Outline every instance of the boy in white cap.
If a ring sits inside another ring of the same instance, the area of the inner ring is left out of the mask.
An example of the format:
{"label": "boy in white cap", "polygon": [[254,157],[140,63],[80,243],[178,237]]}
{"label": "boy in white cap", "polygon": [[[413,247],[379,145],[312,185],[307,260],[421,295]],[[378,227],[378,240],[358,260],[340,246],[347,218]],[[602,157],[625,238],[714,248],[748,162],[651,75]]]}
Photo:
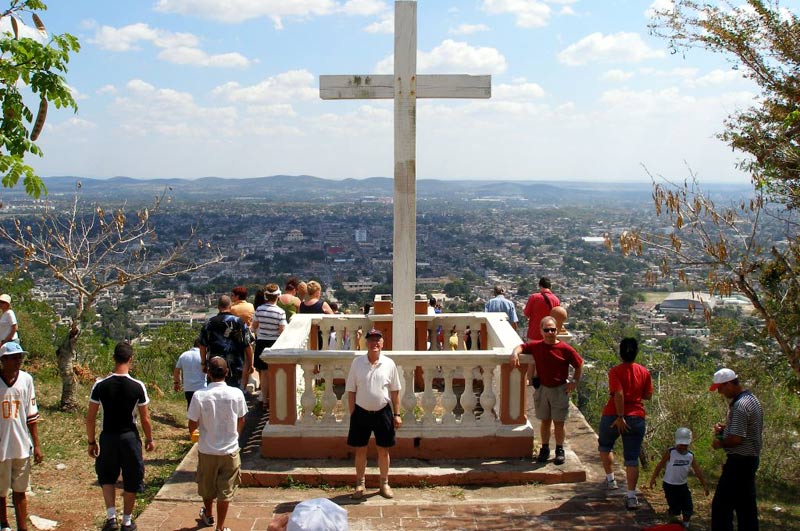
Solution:
{"label": "boy in white cap", "polygon": [[668,449],[656,467],[650,480],[650,488],[653,488],[657,477],[663,468],[665,472],[662,485],[669,508],[669,514],[676,518],[682,515],[683,519],[683,526],[688,529],[690,519],[694,511],[691,492],[688,486],[688,476],[690,468],[698,478],[704,489],[705,496],[709,496],[709,490],[701,470],[694,459],[694,455],[689,449],[692,439],[692,433],[690,429],[682,427],[675,431],[675,446]]}
{"label": "boy in white cap", "polygon": [[27,531],[27,506],[26,493],[29,484],[31,447],[33,447],[34,463],[42,463],[43,457],[38,435],[37,423],[39,416],[36,400],[33,379],[29,373],[20,370],[23,354],[27,354],[17,342],[5,342],[0,349],[0,399],[4,405],[9,403],[8,414],[0,415],[0,494],[0,531],[11,531],[8,521],[6,505],[6,494],[10,488],[13,492],[12,499],[16,514],[16,524],[19,531]]}

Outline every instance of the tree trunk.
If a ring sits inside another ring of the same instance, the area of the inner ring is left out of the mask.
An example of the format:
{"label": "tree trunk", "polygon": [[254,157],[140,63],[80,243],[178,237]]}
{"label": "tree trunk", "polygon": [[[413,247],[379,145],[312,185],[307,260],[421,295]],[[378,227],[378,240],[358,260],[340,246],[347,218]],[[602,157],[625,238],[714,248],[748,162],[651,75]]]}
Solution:
{"label": "tree trunk", "polygon": [[78,409],[78,405],[75,395],[77,380],[73,367],[73,362],[75,358],[77,340],[81,332],[80,322],[74,319],[69,331],[57,348],[57,360],[58,370],[62,383],[62,392],[60,405],[60,409],[65,411]]}

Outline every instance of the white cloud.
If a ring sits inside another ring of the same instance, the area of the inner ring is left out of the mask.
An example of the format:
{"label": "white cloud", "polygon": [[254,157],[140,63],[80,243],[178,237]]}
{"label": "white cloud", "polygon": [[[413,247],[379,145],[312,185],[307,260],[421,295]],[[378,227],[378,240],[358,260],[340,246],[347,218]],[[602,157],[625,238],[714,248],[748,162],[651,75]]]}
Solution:
{"label": "white cloud", "polygon": [[[155,5],[155,10],[164,13],[172,13],[196,16],[228,23],[238,23],[248,20],[264,17],[270,18],[277,27],[282,27],[282,17],[294,17],[303,18],[327,15],[337,12],[338,5],[332,0],[226,0],[222,6],[218,0],[158,0]],[[350,8],[355,9],[358,4],[370,4],[370,2],[355,2]]]}
{"label": "white cloud", "polygon": [[685,84],[689,87],[705,87],[726,84],[740,81],[744,79],[741,72],[734,70],[726,70],[716,69],[703,76],[693,79],[688,79]]}
{"label": "white cloud", "polygon": [[681,67],[664,70],[648,67],[644,68],[640,68],[639,72],[642,76],[654,78],[671,79],[680,79],[687,80],[692,78],[697,75],[698,69],[693,67]]}
{"label": "white cloud", "polygon": [[369,33],[376,33],[393,34],[394,30],[394,17],[393,13],[387,13],[378,21],[370,24],[363,29]]}
{"label": "white cloud", "polygon": [[632,78],[635,74],[632,72],[619,69],[613,69],[605,72],[600,76],[602,80],[614,82],[623,82],[627,80]]}
{"label": "white cloud", "polygon": [[457,27],[449,29],[448,33],[455,35],[467,35],[479,32],[489,31],[489,27],[484,24],[462,24]]}
{"label": "white cloud", "polygon": [[655,50],[649,47],[637,33],[623,32],[606,35],[597,31],[572,44],[558,54],[559,61],[570,66],[577,66],[597,62],[639,62],[649,59],[665,57],[665,52],[661,50]]}
{"label": "white cloud", "polygon": [[573,8],[569,6],[563,6],[559,12],[559,15],[566,16],[576,16],[577,14]]}
{"label": "white cloud", "polygon": [[143,23],[137,23],[118,28],[103,26],[97,29],[94,38],[89,41],[104,49],[119,52],[127,52],[139,49],[138,42],[148,42],[162,50],[158,55],[159,59],[176,64],[180,64],[209,67],[248,67],[252,61],[236,52],[221,54],[210,55],[198,48],[199,40],[195,35],[188,33],[177,33],[150,27]]}
{"label": "white cloud", "polygon": [[252,117],[254,116],[259,117],[293,117],[298,116],[291,104],[268,104],[266,105],[252,105],[248,106],[247,111],[248,116]]}
{"label": "white cloud", "polygon": [[508,101],[524,101],[543,98],[546,94],[543,88],[539,85],[535,83],[530,83],[525,82],[516,84],[500,84],[492,88],[492,99]]}
{"label": "white cloud", "polygon": [[70,93],[72,96],[75,101],[84,100],[88,99],[88,95],[85,94],[81,92],[76,88],[72,86],[68,85],[67,84],[67,89]]}
{"label": "white cloud", "polygon": [[369,16],[381,13],[387,10],[388,8],[387,4],[380,0],[348,0],[341,8],[342,12],[348,15],[359,16]]}
{"label": "white cloud", "polygon": [[671,116],[676,113],[690,110],[696,102],[695,97],[683,95],[677,87],[671,87],[661,90],[647,90],[639,91],[622,89],[610,90],[601,94],[600,102],[613,110],[634,115],[649,115],[658,114]]}
{"label": "white cloud", "polygon": [[552,13],[552,9],[546,4],[538,0],[483,0],[482,9],[491,14],[513,14],[516,18],[516,25],[525,28],[537,28],[546,26]]}
{"label": "white cloud", "polygon": [[115,96],[118,92],[115,86],[111,84],[106,84],[96,90],[96,94],[101,95],[110,94]]}
{"label": "white cloud", "polygon": [[165,48],[182,46],[195,47],[199,42],[196,36],[188,33],[175,33],[150,27],[144,23],[137,23],[117,28],[106,26],[102,26],[96,30],[95,37],[88,42],[96,44],[102,49],[119,52],[124,52],[139,49],[137,43],[141,41],[149,42],[158,47]]}
{"label": "white cloud", "polygon": [[246,67],[252,63],[239,53],[231,53],[210,55],[197,48],[180,47],[166,49],[159,53],[158,57],[170,63],[211,67]]}
{"label": "white cloud", "polygon": [[126,84],[125,93],[113,101],[112,112],[117,115],[115,121],[123,131],[138,136],[146,136],[155,134],[172,137],[197,138],[212,138],[216,135],[229,136],[236,133],[237,110],[232,107],[204,107],[196,102],[192,94],[165,88],[158,88],[151,84],[140,79],[133,79]]}
{"label": "white cloud", "polygon": [[674,0],[654,0],[650,5],[644,12],[644,16],[649,19],[654,17],[658,13],[671,13],[674,9]]}
{"label": "white cloud", "polygon": [[245,102],[250,103],[299,100],[316,100],[319,96],[318,89],[315,84],[315,77],[306,70],[293,70],[270,77],[255,85],[243,86],[236,82],[230,82],[214,88],[211,94],[225,99],[230,102]]}
{"label": "white cloud", "polygon": [[[418,72],[427,74],[432,73],[471,74],[479,75],[484,74],[497,74],[505,72],[507,65],[506,59],[497,49],[488,47],[473,47],[466,43],[448,39],[429,52],[419,51],[417,55]],[[375,69],[377,73],[392,73],[394,59],[391,55],[379,62]]]}

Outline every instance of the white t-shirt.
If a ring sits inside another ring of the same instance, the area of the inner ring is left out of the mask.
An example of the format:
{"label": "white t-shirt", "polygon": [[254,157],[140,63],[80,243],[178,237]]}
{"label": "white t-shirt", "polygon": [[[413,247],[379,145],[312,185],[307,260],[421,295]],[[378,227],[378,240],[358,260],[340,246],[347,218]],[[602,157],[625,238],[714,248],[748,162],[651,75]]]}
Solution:
{"label": "white t-shirt", "polygon": [[199,348],[193,348],[182,353],[177,360],[175,367],[182,371],[183,383],[183,388],[185,392],[193,392],[206,387],[206,375],[202,370],[201,358]]}
{"label": "white t-shirt", "polygon": [[243,392],[237,388],[229,386],[224,382],[210,382],[207,387],[194,393],[187,413],[188,419],[199,423],[199,433],[198,452],[210,455],[229,455],[239,449],[238,440],[239,436],[237,426],[238,419],[244,417],[248,411]]}
{"label": "white t-shirt", "polygon": [[19,371],[17,379],[11,387],[0,377],[0,425],[0,461],[11,459],[24,459],[30,456],[32,443],[27,424],[38,421],[39,415],[35,394],[33,379],[26,371]]}
{"label": "white t-shirt", "polygon": [[692,452],[688,450],[685,455],[681,453],[675,448],[670,448],[670,456],[665,468],[664,478],[663,482],[674,485],[682,485],[687,483],[690,468],[691,468],[694,456]]}
{"label": "white t-shirt", "polygon": [[[0,316],[0,341],[5,340],[8,336],[11,331],[12,327],[17,324],[17,320],[15,314],[13,310],[9,309]],[[16,331],[11,339],[13,341],[17,341],[19,337]]]}
{"label": "white t-shirt", "polygon": [[358,406],[369,411],[377,411],[383,409],[390,401],[390,391],[401,391],[401,383],[399,373],[393,360],[382,354],[374,366],[370,362],[367,354],[354,357],[346,382],[346,392],[356,392],[355,402]]}

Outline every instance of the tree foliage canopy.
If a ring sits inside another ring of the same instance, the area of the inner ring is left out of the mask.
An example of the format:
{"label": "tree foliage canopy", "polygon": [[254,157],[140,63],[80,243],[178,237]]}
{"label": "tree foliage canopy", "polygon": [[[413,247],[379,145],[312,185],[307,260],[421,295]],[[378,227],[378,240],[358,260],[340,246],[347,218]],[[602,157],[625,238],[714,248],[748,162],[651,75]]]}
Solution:
{"label": "tree foliage canopy", "polygon": [[[46,188],[31,166],[25,163],[25,158],[28,154],[42,156],[42,151],[35,143],[43,128],[50,102],[58,108],[67,107],[78,110],[64,76],[71,53],[80,51],[78,39],[69,34],[49,35],[37,12],[46,10],[47,6],[41,0],[10,0],[8,8],[0,14],[0,22],[9,21],[11,30],[0,34],[0,104],[2,111],[0,118],[0,171],[3,186],[7,188],[14,187],[22,176],[26,192],[37,198]],[[39,101],[36,117],[25,99]],[[25,24],[26,19],[31,21],[32,25]]]}
{"label": "tree foliage canopy", "polygon": [[740,6],[726,0],[716,1],[676,0],[669,7],[657,13],[651,25],[653,33],[669,40],[670,46],[676,52],[698,47],[722,54],[746,77],[754,81],[761,91],[754,107],[729,115],[720,138],[745,155],[739,166],[751,174],[755,194],[732,205],[717,205],[701,187],[693,174],[680,185],[654,182],[653,198],[657,215],[668,220],[674,230],[669,234],[642,230],[623,233],[619,242],[624,253],[643,254],[645,246],[659,256],[658,268],[647,273],[650,279],[674,274],[685,284],[699,283],[713,293],[726,297],[735,291],[747,297],[764,323],[764,333],[774,340],[796,374],[800,375],[800,237],[798,231],[797,209],[800,205],[800,37],[800,19],[776,0],[747,0]]}
{"label": "tree foliage canopy", "polygon": [[701,47],[723,55],[761,90],[757,104],[750,108],[733,114],[728,118],[720,138],[749,157],[740,162],[740,167],[750,173],[756,186],[767,191],[771,199],[780,201],[792,208],[800,207],[800,20],[796,14],[781,6],[778,0],[748,0],[737,6],[728,0],[712,3],[693,0],[676,0],[672,7],[659,12],[651,25],[654,34],[668,39],[673,52],[682,52],[693,47]]}

